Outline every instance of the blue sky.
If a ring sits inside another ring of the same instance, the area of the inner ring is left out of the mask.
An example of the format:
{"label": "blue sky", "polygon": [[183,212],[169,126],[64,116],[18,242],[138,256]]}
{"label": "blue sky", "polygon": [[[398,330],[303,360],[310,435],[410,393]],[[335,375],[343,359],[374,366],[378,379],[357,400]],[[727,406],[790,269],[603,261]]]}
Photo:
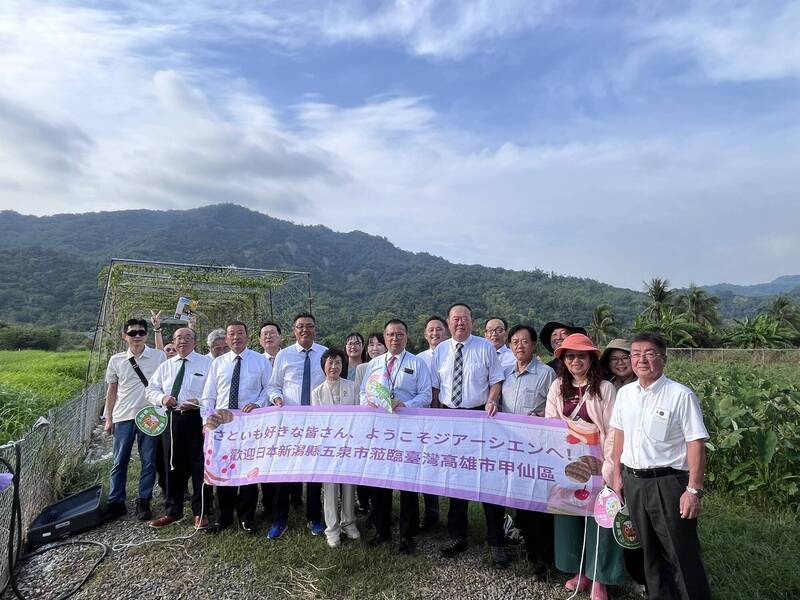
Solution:
{"label": "blue sky", "polygon": [[800,4],[787,2],[393,1],[356,1],[132,0],[73,2],[4,0],[0,12],[0,208],[38,215],[129,208],[176,209],[230,201],[291,221],[382,235],[404,249],[429,252],[454,261],[585,276],[636,289],[654,275],[675,283],[755,283],[800,271],[800,156]]}

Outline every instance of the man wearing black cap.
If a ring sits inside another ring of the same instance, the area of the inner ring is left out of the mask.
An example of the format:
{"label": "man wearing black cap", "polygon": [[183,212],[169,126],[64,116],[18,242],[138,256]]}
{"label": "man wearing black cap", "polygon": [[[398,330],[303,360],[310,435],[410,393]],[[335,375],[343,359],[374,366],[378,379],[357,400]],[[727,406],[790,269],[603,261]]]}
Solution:
{"label": "man wearing black cap", "polygon": [[[560,347],[564,339],[570,335],[576,333],[580,333],[586,335],[586,330],[582,327],[575,326],[571,323],[564,323],[556,321],[552,321],[545,324],[542,329],[540,335],[540,339],[543,346],[552,354]],[[561,363],[561,359],[555,358],[546,364],[550,367],[558,374]]]}

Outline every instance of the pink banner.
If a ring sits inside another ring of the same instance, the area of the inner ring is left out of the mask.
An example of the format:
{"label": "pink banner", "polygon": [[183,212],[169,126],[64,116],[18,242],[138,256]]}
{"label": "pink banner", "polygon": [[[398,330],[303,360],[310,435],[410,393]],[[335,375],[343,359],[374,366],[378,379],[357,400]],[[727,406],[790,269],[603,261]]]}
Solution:
{"label": "pink banner", "polygon": [[224,410],[217,411],[224,423],[205,437],[206,483],[223,486],[278,482],[337,482],[416,491],[531,510],[583,516],[592,512],[594,498],[602,487],[601,469],[602,459],[596,434],[582,433],[563,421],[499,413],[491,418],[480,411],[431,409],[402,409],[394,413],[363,407],[291,407],[258,409],[248,414]]}

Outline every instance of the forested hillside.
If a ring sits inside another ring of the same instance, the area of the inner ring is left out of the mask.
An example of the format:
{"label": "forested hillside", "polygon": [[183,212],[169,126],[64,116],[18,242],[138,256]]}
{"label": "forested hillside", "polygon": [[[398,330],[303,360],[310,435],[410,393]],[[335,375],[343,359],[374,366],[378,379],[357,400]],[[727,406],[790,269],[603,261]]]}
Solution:
{"label": "forested hillside", "polygon": [[425,253],[410,253],[397,248],[383,238],[359,232],[338,233],[322,226],[299,226],[233,205],[219,205],[184,211],[152,211],[144,210],[32,217],[6,211],[0,213],[0,321],[54,324],[73,329],[89,329],[93,327],[102,291],[97,284],[97,274],[111,257],[310,271],[316,311],[327,332],[339,332],[371,321],[376,314],[385,312],[403,316],[414,324],[424,315],[442,311],[455,300],[471,302],[479,316],[498,313],[514,321],[530,321],[539,326],[553,317],[587,323],[598,304],[611,304],[617,323],[629,324],[644,305],[644,294],[585,279],[550,274],[530,264],[530,271],[513,271],[473,265],[456,265]]}

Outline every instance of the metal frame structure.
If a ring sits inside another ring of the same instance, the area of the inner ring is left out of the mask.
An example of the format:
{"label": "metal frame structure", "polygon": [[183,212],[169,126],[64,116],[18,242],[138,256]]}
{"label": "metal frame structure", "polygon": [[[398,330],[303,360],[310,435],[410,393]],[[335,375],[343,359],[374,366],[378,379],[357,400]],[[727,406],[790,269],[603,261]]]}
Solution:
{"label": "metal frame structure", "polygon": [[[309,272],[292,271],[112,258],[109,264],[103,297],[95,328],[95,334],[86,374],[87,385],[93,380],[112,352],[121,348],[121,340],[118,333],[121,323],[128,318],[150,319],[150,309],[172,311],[179,296],[187,296],[198,302],[198,313],[201,317],[198,329],[198,339],[202,339],[203,330],[220,327],[226,320],[239,319],[254,327],[265,319],[281,322],[289,321],[295,313],[312,309],[311,281]],[[183,323],[170,314],[161,318],[162,325],[176,327]]]}

